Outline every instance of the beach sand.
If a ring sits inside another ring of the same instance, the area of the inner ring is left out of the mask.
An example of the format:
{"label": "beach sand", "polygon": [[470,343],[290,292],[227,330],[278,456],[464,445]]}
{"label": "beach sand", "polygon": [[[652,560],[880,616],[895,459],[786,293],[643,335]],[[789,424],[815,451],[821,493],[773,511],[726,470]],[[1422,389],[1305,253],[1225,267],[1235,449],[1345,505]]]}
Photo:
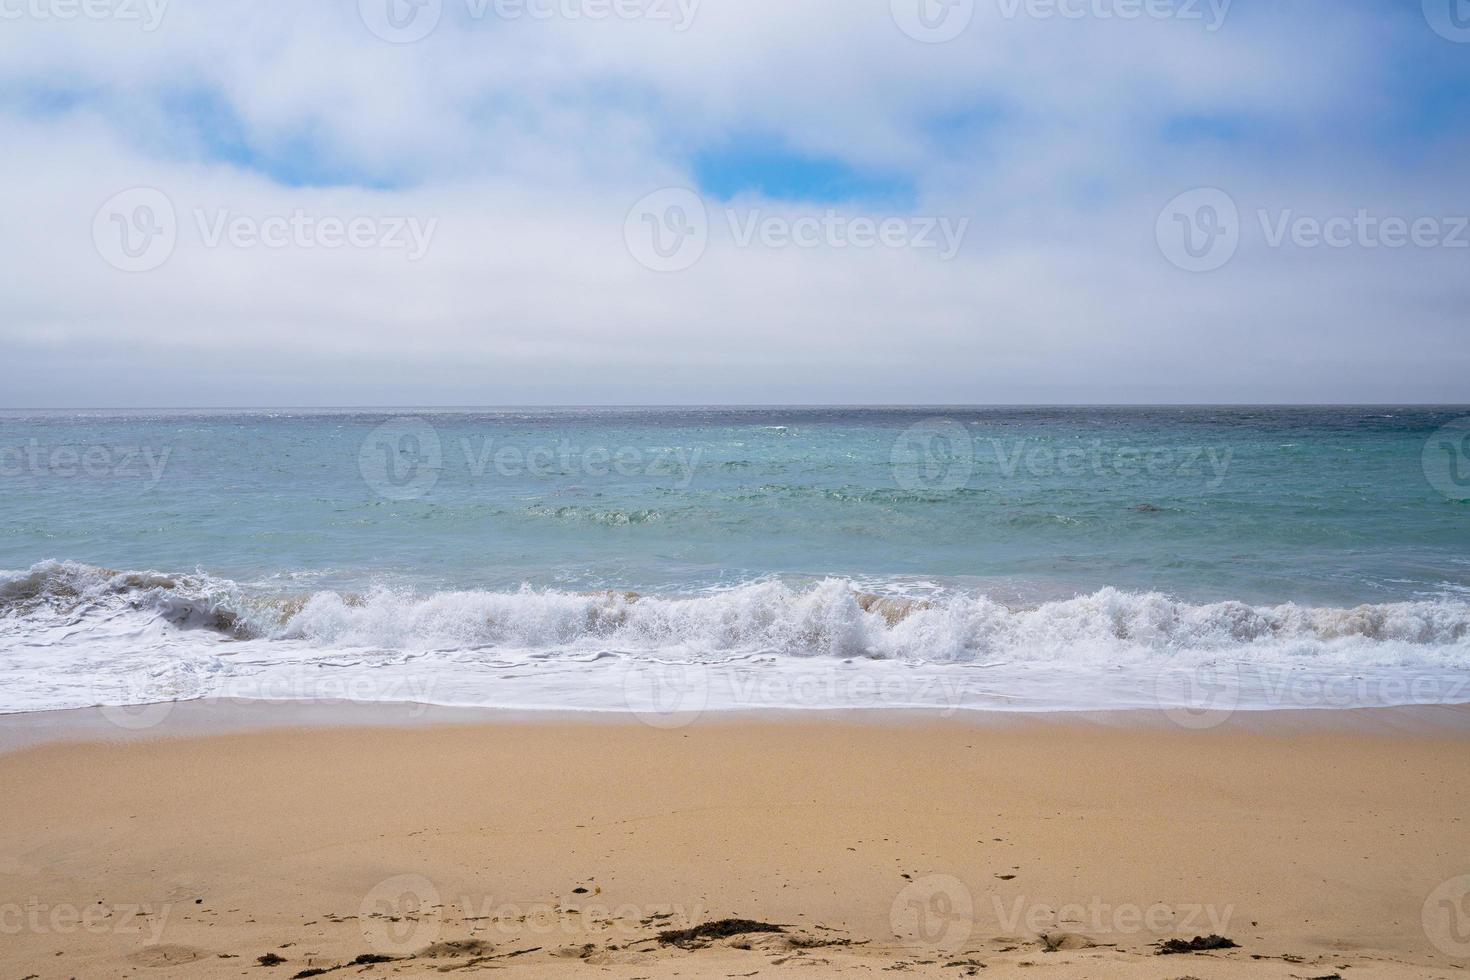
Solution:
{"label": "beach sand", "polygon": [[[1464,709],[1274,715],[1187,733],[1155,718],[878,718],[810,714],[712,720],[664,731],[629,720],[499,720],[473,724],[271,727],[270,705],[234,712],[268,723],[210,734],[200,707],[139,736],[99,741],[94,716],[10,728],[0,763],[0,978],[167,977],[422,976],[493,971],[502,977],[817,977],[833,975],[1156,977],[1466,977],[1470,962],[1470,729]],[[1162,940],[1226,936],[1237,948],[1158,955]],[[750,920],[685,936],[659,934],[729,919]]]}

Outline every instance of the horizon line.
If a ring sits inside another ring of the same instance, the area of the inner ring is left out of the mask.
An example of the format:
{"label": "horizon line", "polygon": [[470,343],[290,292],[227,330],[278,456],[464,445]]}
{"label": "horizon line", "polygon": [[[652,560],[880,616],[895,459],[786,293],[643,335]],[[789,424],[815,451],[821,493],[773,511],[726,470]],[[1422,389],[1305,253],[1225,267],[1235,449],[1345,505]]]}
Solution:
{"label": "horizon line", "polygon": [[0,412],[137,411],[338,411],[438,412],[466,411],[634,409],[701,410],[809,410],[832,409],[861,410],[931,409],[973,410],[978,409],[1057,408],[1089,409],[1154,408],[1470,408],[1469,402],[1070,402],[1026,402],[966,403],[959,402],[789,403],[772,402],[692,403],[530,403],[436,405],[428,404],[218,405],[182,405],[0,406]]}

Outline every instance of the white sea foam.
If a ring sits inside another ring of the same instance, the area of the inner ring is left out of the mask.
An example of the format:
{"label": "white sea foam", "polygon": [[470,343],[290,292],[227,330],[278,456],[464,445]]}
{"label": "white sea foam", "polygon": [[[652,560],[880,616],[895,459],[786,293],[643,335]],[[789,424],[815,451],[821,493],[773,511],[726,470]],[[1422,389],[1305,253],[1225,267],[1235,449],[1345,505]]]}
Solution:
{"label": "white sea foam", "polygon": [[[741,706],[840,706],[864,703],[848,683],[855,678],[900,683],[883,705],[931,704],[945,683],[965,677],[965,692],[943,694],[944,703],[963,706],[1134,707],[1158,672],[1224,664],[1250,673],[1249,689],[1268,688],[1283,675],[1380,679],[1377,693],[1337,693],[1330,706],[1396,701],[1382,692],[1381,678],[1440,679],[1399,701],[1454,701],[1470,666],[1470,603],[1454,599],[1331,608],[1227,602],[1194,604],[1159,594],[1112,589],[1017,609],[974,592],[925,589],[926,598],[882,598],[837,578],[800,586],[772,579],[691,597],[536,590],[417,593],[377,587],[359,593],[272,594],[197,572],[114,571],[71,562],[45,562],[25,571],[0,573],[0,711],[225,694],[321,697],[324,679],[361,686],[343,697],[531,707],[624,708],[626,692],[607,673],[614,664],[692,664],[719,670]],[[798,677],[808,693],[792,694]]]}

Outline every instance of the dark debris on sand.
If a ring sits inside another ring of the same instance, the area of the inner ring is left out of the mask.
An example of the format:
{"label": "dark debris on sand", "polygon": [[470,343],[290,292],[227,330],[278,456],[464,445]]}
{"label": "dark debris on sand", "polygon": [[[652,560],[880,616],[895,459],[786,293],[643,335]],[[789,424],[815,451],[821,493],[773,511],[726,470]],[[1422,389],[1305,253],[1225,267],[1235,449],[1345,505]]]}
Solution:
{"label": "dark debris on sand", "polygon": [[292,980],[302,980],[345,969],[352,966],[359,966],[392,962],[398,958],[381,954],[365,953],[359,955],[350,962],[324,968],[313,968],[305,970],[293,975]]}
{"label": "dark debris on sand", "polygon": [[1192,940],[1170,939],[1161,944],[1156,955],[1184,954],[1221,949],[1238,948],[1238,944],[1227,938],[1212,934],[1206,937],[1195,936]]}
{"label": "dark debris on sand", "polygon": [[746,919],[729,918],[709,922],[687,929],[664,930],[657,933],[657,939],[660,944],[666,945],[685,946],[692,943],[752,933],[781,933],[785,931],[782,926]]}

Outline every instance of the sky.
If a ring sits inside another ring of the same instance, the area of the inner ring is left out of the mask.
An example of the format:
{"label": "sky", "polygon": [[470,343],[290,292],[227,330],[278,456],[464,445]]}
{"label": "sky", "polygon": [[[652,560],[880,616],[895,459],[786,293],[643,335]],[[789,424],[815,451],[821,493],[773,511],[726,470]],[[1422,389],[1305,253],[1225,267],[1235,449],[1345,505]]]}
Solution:
{"label": "sky", "polygon": [[1470,2],[1462,0],[436,0],[0,0],[0,352],[0,407],[638,404],[1470,403]]}

